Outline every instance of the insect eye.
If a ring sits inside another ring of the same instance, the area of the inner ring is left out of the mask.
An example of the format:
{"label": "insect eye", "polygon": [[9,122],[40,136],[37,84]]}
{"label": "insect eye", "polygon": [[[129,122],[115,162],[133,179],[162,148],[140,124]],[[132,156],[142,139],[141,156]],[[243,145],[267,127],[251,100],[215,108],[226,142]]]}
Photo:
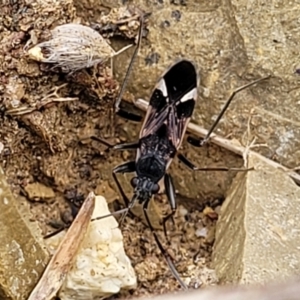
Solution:
{"label": "insect eye", "polygon": [[136,188],[135,187],[137,186],[138,182],[138,178],[137,177],[133,177],[131,180],[131,183],[132,187]]}
{"label": "insect eye", "polygon": [[158,193],[159,189],[159,185],[157,184],[153,184],[152,189],[152,193],[154,194]]}

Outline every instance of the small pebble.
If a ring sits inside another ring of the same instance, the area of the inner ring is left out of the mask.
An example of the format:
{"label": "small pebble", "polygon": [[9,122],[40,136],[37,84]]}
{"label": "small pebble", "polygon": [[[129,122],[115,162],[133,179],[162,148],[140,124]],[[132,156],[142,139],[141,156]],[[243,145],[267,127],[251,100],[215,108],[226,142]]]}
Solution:
{"label": "small pebble", "polygon": [[1,154],[4,148],[4,145],[1,141],[0,143],[0,154]]}
{"label": "small pebble", "polygon": [[206,238],[208,231],[206,227],[204,227],[200,229],[197,229],[195,233],[197,237],[202,237]]}
{"label": "small pebble", "polygon": [[184,217],[185,216],[188,214],[188,211],[185,207],[181,206],[179,208],[179,214]]}

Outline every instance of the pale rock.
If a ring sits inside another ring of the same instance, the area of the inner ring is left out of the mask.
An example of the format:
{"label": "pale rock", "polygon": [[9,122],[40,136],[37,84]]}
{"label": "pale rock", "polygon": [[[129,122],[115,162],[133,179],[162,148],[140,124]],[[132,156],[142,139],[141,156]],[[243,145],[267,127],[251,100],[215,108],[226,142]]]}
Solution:
{"label": "pale rock", "polygon": [[[61,300],[73,299],[80,300],[104,299],[118,292],[122,289],[135,289],[137,282],[134,270],[131,265],[129,258],[126,256],[123,245],[123,238],[117,222],[113,216],[91,222],[87,233],[73,262],[73,265],[64,282],[59,294]],[[93,218],[105,215],[110,214],[105,198],[101,196],[96,196]]]}

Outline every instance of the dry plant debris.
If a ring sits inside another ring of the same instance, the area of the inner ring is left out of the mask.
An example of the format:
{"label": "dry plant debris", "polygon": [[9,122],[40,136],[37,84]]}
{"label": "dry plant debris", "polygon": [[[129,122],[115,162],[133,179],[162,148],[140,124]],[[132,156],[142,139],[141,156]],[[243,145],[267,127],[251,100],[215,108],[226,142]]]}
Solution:
{"label": "dry plant debris", "polygon": [[54,255],[53,255],[37,285],[32,292],[27,300],[50,300],[55,297],[71,267],[76,253],[85,235],[91,219],[95,204],[95,197],[93,193],[90,193],[84,202],[80,210]]}
{"label": "dry plant debris", "polygon": [[58,26],[51,30],[51,39],[50,39],[39,44],[28,50],[28,55],[31,59],[46,63],[56,64],[55,66],[60,67],[62,71],[68,73],[77,71],[81,69],[88,68],[104,62],[113,57],[128,49],[131,45],[127,46],[116,52],[112,48],[108,43],[98,32],[91,28],[80,24],[70,23]]}

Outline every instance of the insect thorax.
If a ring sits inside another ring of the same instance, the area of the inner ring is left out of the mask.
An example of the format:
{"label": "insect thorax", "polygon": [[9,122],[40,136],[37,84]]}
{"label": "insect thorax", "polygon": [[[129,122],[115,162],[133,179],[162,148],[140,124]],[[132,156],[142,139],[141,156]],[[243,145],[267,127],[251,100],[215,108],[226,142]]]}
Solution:
{"label": "insect thorax", "polygon": [[167,164],[168,161],[174,157],[176,153],[176,149],[168,137],[167,134],[161,135],[160,129],[158,134],[151,134],[147,136],[140,139],[140,157],[145,156],[151,154],[157,156]]}
{"label": "insect thorax", "polygon": [[175,156],[176,150],[170,141],[166,136],[163,137],[156,134],[151,134],[141,139],[140,142],[139,154],[136,161],[136,172],[139,177],[145,176],[146,177],[151,178],[154,182],[158,182],[163,176],[166,170],[166,167],[169,161]]}
{"label": "insect thorax", "polygon": [[139,178],[149,178],[153,183],[157,183],[164,175],[165,173],[166,165],[164,161],[161,158],[154,154],[147,154],[149,155],[141,156],[140,158],[136,163],[136,173]]}

